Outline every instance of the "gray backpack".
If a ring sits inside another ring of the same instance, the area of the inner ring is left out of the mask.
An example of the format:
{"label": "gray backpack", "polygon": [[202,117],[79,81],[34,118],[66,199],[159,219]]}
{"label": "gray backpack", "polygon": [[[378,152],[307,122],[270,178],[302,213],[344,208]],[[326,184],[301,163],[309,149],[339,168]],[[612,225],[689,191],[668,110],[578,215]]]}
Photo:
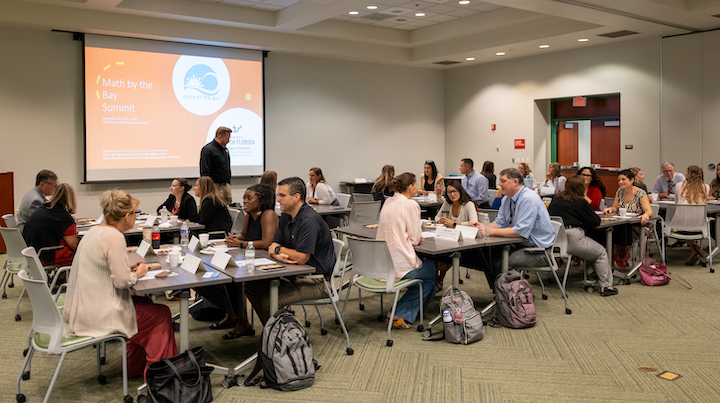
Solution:
{"label": "gray backpack", "polygon": [[[482,340],[484,335],[483,320],[479,312],[475,309],[473,300],[463,291],[459,291],[451,286],[445,292],[440,301],[440,309],[443,314],[443,323],[444,337],[448,342],[465,345]],[[449,311],[452,320],[448,322],[446,316]]]}
{"label": "gray backpack", "polygon": [[292,391],[299,390],[309,387],[313,384],[315,371],[320,367],[312,356],[312,349],[303,326],[294,315],[292,311],[285,309],[280,309],[267,322],[264,327],[258,350],[258,355],[254,369],[246,379],[245,386],[253,386],[259,383],[260,379],[252,381],[262,368],[264,384],[261,388],[267,387],[284,391]]}
{"label": "gray backpack", "polygon": [[499,274],[495,282],[495,315],[492,323],[515,329],[528,328],[535,325],[537,318],[534,303],[534,297],[531,286],[528,281],[524,279],[519,271],[513,270]]}

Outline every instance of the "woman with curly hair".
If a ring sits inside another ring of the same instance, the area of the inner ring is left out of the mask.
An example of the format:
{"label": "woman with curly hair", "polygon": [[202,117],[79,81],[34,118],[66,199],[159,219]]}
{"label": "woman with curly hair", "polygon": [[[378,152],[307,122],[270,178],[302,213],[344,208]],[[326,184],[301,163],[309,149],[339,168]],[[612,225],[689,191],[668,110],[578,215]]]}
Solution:
{"label": "woman with curly hair", "polygon": [[581,175],[584,179],[585,191],[584,197],[595,211],[600,211],[600,203],[606,195],[606,189],[596,172],[592,167],[586,166],[588,167],[583,167],[578,170],[577,175]]}
{"label": "woman with curly hair", "polygon": [[[675,185],[676,204],[706,204],[707,199],[710,191],[710,187],[704,183],[704,175],[702,169],[698,166],[692,165],[687,168],[686,180]],[[691,254],[685,264],[690,266],[695,265],[699,258],[705,258],[707,254],[700,248],[694,240],[686,240],[691,249]]]}

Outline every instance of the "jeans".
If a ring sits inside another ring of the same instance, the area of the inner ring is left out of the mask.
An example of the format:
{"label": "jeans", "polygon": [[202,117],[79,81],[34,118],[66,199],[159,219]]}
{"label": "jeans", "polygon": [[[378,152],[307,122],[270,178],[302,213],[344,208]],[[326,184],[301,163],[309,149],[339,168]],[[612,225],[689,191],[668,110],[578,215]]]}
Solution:
{"label": "jeans", "polygon": [[[421,279],[423,290],[423,303],[426,307],[437,291],[435,280],[435,262],[431,260],[422,259],[422,267],[411,271],[404,276],[403,279]],[[395,315],[403,319],[407,323],[412,324],[418,316],[420,310],[419,299],[419,288],[416,284],[408,287],[406,292],[398,301]]]}

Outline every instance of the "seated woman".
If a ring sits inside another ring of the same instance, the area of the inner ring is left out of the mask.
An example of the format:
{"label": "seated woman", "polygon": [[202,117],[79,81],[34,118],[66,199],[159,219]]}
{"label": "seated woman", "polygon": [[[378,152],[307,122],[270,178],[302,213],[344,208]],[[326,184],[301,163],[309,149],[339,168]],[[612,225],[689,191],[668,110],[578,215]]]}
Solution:
{"label": "seated woman", "polygon": [[[710,187],[704,183],[704,176],[702,168],[696,165],[692,165],[687,168],[686,176],[686,180],[675,185],[676,204],[693,204],[697,205],[706,204],[710,191]],[[705,259],[708,253],[698,246],[695,240],[685,240],[691,249],[691,254],[685,264],[691,266],[695,265],[700,257]]]}
{"label": "seated woman", "polygon": [[433,160],[426,160],[424,166],[424,172],[421,176],[420,183],[420,188],[419,190],[421,194],[426,195],[434,192],[438,189],[444,190],[445,186],[444,179],[442,175],[438,173],[436,165]]}
{"label": "seated woman", "polygon": [[34,212],[25,224],[23,232],[23,236],[28,246],[32,246],[37,250],[45,247],[62,246],[61,249],[45,251],[39,256],[44,265],[71,265],[79,241],[77,228],[72,214],[76,213],[76,196],[73,187],[68,184],[59,184],[55,190],[50,200]]}
{"label": "seated woman", "polygon": [[152,362],[175,356],[177,351],[170,311],[167,306],[154,304],[149,297],[132,296],[131,289],[147,271],[146,265],[141,262],[131,265],[128,259],[127,244],[123,233],[134,226],[139,201],[120,189],[105,191],[101,196],[101,205],[105,222],[90,229],[79,244],[69,277],[65,304],[62,314],[65,325],[65,336],[86,336],[99,337],[118,332],[128,337],[127,348],[128,376],[142,376]]}
{"label": "seated woman", "polygon": [[485,161],[482,169],[481,174],[487,178],[489,183],[488,185],[491,192],[491,194],[493,189],[496,189],[496,176],[494,173],[494,163],[491,161]]}
{"label": "seated woman", "polygon": [[518,169],[519,169],[524,179],[525,178],[530,175],[532,189],[538,188],[537,187],[537,181],[528,164],[524,162],[523,162],[518,165]]}
{"label": "seated woman", "polygon": [[[543,195],[554,194],[558,194],[564,190],[567,178],[561,175],[561,168],[560,163],[554,162],[549,165],[548,170],[545,181],[540,184],[540,194]],[[545,187],[545,191],[543,190]]]}
{"label": "seated woman", "polygon": [[[618,183],[619,187],[617,191],[613,206],[609,207],[604,210],[604,214],[617,214],[620,208],[626,208],[628,213],[638,214],[641,221],[641,226],[646,226],[652,214],[652,211],[648,197],[645,191],[634,186],[634,175],[631,170],[626,169],[618,172]],[[639,229],[635,232],[632,225],[626,226],[617,226],[613,232],[613,262],[622,268],[626,267],[629,256],[629,249],[633,241],[639,234]]]}
{"label": "seated woman", "polygon": [[[476,205],[462,187],[460,181],[454,180],[448,180],[445,191],[445,199],[435,218],[436,222],[445,226],[453,228],[458,224],[467,225],[469,221],[477,221],[478,217]],[[449,260],[441,259],[436,259],[436,283],[438,289],[442,289],[445,275],[447,271],[450,267]]]}
{"label": "seated woman", "polygon": [[584,259],[590,267],[594,269],[601,287],[600,295],[605,296],[617,295],[617,290],[612,287],[613,275],[605,247],[587,236],[585,232],[598,226],[601,222],[600,218],[593,210],[584,197],[584,180],[578,176],[573,176],[566,182],[564,190],[554,197],[548,209],[551,216],[557,216],[561,217],[566,228],[567,242],[567,252],[571,255]]}
{"label": "seated woman", "polygon": [[214,183],[210,177],[204,176],[197,179],[194,188],[195,195],[200,199],[200,210],[189,220],[196,222],[205,226],[204,232],[224,231],[225,233],[229,233],[232,227],[233,222],[228,210],[227,205],[223,198],[219,193]]}
{"label": "seated woman", "polygon": [[[397,190],[393,197],[387,199],[385,204],[381,211],[376,239],[386,241],[395,267],[396,281],[406,278],[422,279],[423,302],[426,306],[431,301],[436,291],[435,276],[435,265],[434,261],[419,258],[412,247],[422,242],[421,231],[420,206],[411,198],[417,193],[418,187],[415,175],[411,173],[404,173],[393,179],[393,187]],[[392,319],[393,326],[400,329],[409,329],[418,316],[420,308],[419,301],[419,287],[412,286],[408,288],[406,292],[398,301],[395,315]],[[386,320],[391,321],[389,312]]]}
{"label": "seated woman", "polygon": [[394,166],[389,164],[383,166],[380,176],[376,180],[371,189],[371,193],[375,201],[381,201],[383,204],[386,198],[387,197],[392,197],[394,190],[392,186],[392,181],[394,177],[395,173]]}
{"label": "seated woman", "polygon": [[577,175],[580,175],[584,180],[585,192],[584,197],[595,211],[600,211],[600,204],[606,193],[605,187],[593,168],[589,167],[583,167],[578,170]]}
{"label": "seated woman", "polygon": [[[306,192],[307,192],[306,202],[309,204],[328,205],[339,206],[340,204],[336,197],[335,193],[331,187],[327,182],[320,168],[314,167],[309,170],[309,181],[306,186],[307,188]],[[331,229],[339,226],[340,215],[322,215],[323,218]]]}
{"label": "seated woman", "polygon": [[711,200],[720,200],[720,162],[716,167],[716,177],[711,181],[708,199]]}
{"label": "seated woman", "polygon": [[[649,195],[647,188],[647,186],[644,182],[645,176],[642,171],[639,167],[632,167],[630,168],[629,168],[633,173],[635,176],[634,182],[634,186],[635,186],[645,191]],[[650,198],[650,202],[653,202],[652,198]]]}
{"label": "seated woman", "polygon": [[[261,183],[248,188],[243,197],[244,210],[247,215],[240,235],[228,235],[225,241],[228,246],[246,248],[251,240],[256,250],[267,250],[272,242],[280,220],[274,210],[274,194],[269,186]],[[242,283],[233,283],[225,285],[203,287],[196,290],[204,297],[223,310],[226,314],[224,319],[210,327],[211,330],[220,329],[235,328],[223,336],[223,339],[234,339],[246,335],[253,335],[254,333],[247,318],[244,292]]]}
{"label": "seated woman", "polygon": [[157,212],[159,215],[163,206],[166,207],[169,216],[177,215],[180,220],[187,220],[197,213],[197,205],[195,200],[188,192],[191,188],[187,180],[183,178],[177,178],[172,181],[170,188],[170,194],[165,202],[158,207]]}
{"label": "seated woman", "polygon": [[[260,180],[260,184],[264,184],[270,187],[271,190],[274,196],[277,191],[277,185],[278,181],[276,171],[269,170],[262,173]],[[275,198],[273,195],[273,203],[275,203]]]}

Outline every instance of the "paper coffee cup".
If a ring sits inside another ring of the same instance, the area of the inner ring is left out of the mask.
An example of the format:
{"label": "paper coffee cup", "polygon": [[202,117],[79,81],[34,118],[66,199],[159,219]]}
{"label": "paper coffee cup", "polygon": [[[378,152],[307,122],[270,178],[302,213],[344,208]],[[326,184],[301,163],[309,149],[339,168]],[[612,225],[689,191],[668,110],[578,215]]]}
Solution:
{"label": "paper coffee cup", "polygon": [[177,216],[173,215],[175,216],[170,216],[170,222],[172,225],[176,225],[178,222],[178,216]]}
{"label": "paper coffee cup", "polygon": [[620,217],[625,218],[627,215],[627,208],[619,208],[619,213]]}
{"label": "paper coffee cup", "polygon": [[206,248],[208,244],[209,240],[209,234],[205,233],[199,235],[199,240],[201,244],[202,248]]}
{"label": "paper coffee cup", "polygon": [[174,268],[178,266],[179,264],[180,252],[174,250],[170,252],[169,251],[168,255],[170,266]]}

